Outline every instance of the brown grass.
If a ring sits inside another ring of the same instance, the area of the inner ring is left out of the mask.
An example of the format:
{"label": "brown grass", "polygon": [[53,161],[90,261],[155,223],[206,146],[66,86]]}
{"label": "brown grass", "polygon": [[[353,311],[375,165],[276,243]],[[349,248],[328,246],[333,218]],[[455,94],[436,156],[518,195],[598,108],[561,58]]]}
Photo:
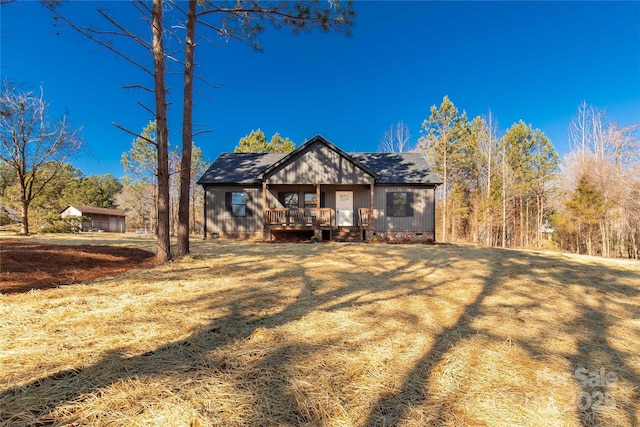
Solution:
{"label": "brown grass", "polygon": [[[194,255],[183,260],[85,284],[0,296],[0,425],[109,425],[240,426],[251,425],[401,426],[638,426],[640,417],[640,265],[582,257],[460,246],[317,244],[268,244],[219,241],[192,241]],[[603,372],[612,380],[603,386],[595,375]],[[575,370],[594,380],[582,382]],[[135,246],[135,239],[113,244]],[[141,248],[149,249],[150,240],[141,240]]]}

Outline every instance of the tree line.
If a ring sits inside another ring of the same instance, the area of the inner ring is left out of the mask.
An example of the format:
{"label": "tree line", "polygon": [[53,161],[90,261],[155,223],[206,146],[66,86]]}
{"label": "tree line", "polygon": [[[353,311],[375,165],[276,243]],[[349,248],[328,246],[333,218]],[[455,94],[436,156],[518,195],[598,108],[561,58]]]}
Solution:
{"label": "tree line", "polygon": [[[501,132],[492,113],[470,119],[465,111],[461,112],[446,95],[441,104],[431,106],[429,117],[423,121],[418,145],[412,149],[422,151],[443,178],[438,205],[439,210],[438,223],[439,240],[468,242],[490,246],[550,248],[593,255],[637,258],[640,235],[640,142],[638,136],[638,124],[623,126],[608,120],[604,111],[582,103],[569,128],[569,150],[561,159],[549,138],[544,133],[521,120]],[[384,134],[381,147],[406,147],[408,129],[400,123]]]}
{"label": "tree line", "polygon": [[[158,222],[157,214],[158,194],[157,127],[155,121],[149,122],[132,142],[131,148],[120,156],[125,175],[119,180],[110,174],[85,176],[81,170],[74,167],[70,161],[84,147],[80,129],[69,125],[67,116],[57,120],[50,117],[48,103],[35,92],[21,89],[5,79],[0,98],[0,207],[0,226],[20,221],[21,234],[28,234],[33,230],[40,232],[68,232],[73,230],[74,222],[61,218],[60,214],[68,205],[100,207],[123,210],[127,216],[127,227],[156,234]],[[208,165],[199,147],[192,143],[189,190],[190,234],[200,233],[203,222],[204,191],[195,181],[205,172]],[[170,235],[177,236],[179,224],[179,198],[181,157],[179,147],[169,143],[168,158]],[[262,130],[258,129],[239,139],[235,152],[291,152],[296,145],[288,138],[283,138],[276,132],[268,142]]]}
{"label": "tree line", "polygon": [[[103,28],[70,19],[63,11],[64,3],[57,0],[42,0],[42,4],[52,12],[56,25],[64,24],[131,64],[145,76],[137,82],[125,87],[141,89],[153,94],[153,107],[137,100],[140,106],[152,115],[156,128],[156,140],[145,139],[154,147],[157,164],[155,171],[155,212],[157,243],[157,261],[164,262],[175,256],[180,257],[189,253],[189,241],[193,146],[193,106],[194,82],[196,78],[196,46],[204,47],[215,39],[243,42],[261,51],[260,36],[268,26],[276,28],[289,28],[295,33],[317,29],[326,32],[333,30],[349,35],[354,22],[355,11],[350,1],[329,0],[325,2],[290,2],[247,0],[213,2],[209,1],[190,0],[186,3],[169,0],[154,0],[150,3],[136,0],[131,1],[129,14],[133,13],[139,18],[136,25],[127,25],[110,10],[98,6],[95,11],[103,20]],[[182,128],[178,174],[177,245],[172,255],[170,240],[170,225],[171,181],[167,113],[168,109],[167,94],[169,88],[166,77],[168,73],[180,73],[182,77]],[[18,173],[23,192],[22,198],[23,234],[28,234],[27,212],[33,199],[30,182],[36,182],[23,173],[30,167],[12,163]],[[10,161],[12,148],[22,144],[13,140],[8,135],[7,144],[8,151],[2,161]],[[72,154],[74,150],[53,150],[64,155]],[[75,144],[79,139],[70,137],[67,142]],[[119,125],[125,131],[144,137]],[[56,177],[50,176],[48,182]]]}
{"label": "tree line", "polygon": [[[61,218],[60,212],[69,205],[99,207],[123,210],[127,215],[128,228],[143,229],[155,234],[157,219],[155,215],[157,199],[157,160],[153,142],[155,138],[155,122],[149,123],[143,130],[140,137],[134,139],[130,150],[122,154],[121,160],[126,174],[119,180],[110,174],[87,176],[70,162],[73,156],[79,153],[83,146],[83,141],[80,135],[81,128],[70,127],[66,117],[57,120],[50,118],[48,104],[37,93],[20,89],[8,81],[3,81],[0,99],[0,203],[2,209],[0,216],[0,225],[6,225],[19,220],[21,234],[28,234],[33,230],[40,232],[64,232],[72,230],[72,223]],[[200,149],[194,145],[192,152],[190,192],[190,232],[194,234],[202,223],[203,191],[194,181],[205,172],[207,166]],[[169,152],[170,174],[170,225],[172,234],[176,236],[178,225],[178,182],[180,159],[178,147],[172,147]]]}
{"label": "tree line", "polygon": [[[138,102],[146,110],[153,114],[156,125],[156,141],[151,141],[156,150],[157,166],[156,228],[157,232],[157,260],[163,262],[172,258],[170,239],[170,180],[167,112],[168,108],[167,95],[168,89],[166,76],[172,63],[182,76],[182,136],[179,174],[177,243],[174,256],[180,257],[189,253],[189,212],[193,131],[193,100],[197,45],[203,47],[213,39],[242,41],[257,49],[261,49],[259,36],[269,26],[277,28],[289,28],[295,33],[317,29],[326,32],[333,30],[348,34],[354,22],[355,11],[350,1],[343,3],[337,0],[330,0],[323,4],[319,2],[290,2],[247,0],[213,2],[192,0],[185,3],[169,0],[153,0],[150,4],[140,1],[131,1],[132,12],[139,16],[144,25],[130,29],[108,10],[98,7],[97,12],[104,20],[105,28],[99,28],[72,21],[62,11],[58,0],[47,0],[43,2],[53,12],[56,19],[67,24],[90,40],[116,54],[145,73],[148,85],[137,83],[132,87],[143,88],[154,94],[153,107]],[[115,38],[127,41],[126,46],[113,44]]]}

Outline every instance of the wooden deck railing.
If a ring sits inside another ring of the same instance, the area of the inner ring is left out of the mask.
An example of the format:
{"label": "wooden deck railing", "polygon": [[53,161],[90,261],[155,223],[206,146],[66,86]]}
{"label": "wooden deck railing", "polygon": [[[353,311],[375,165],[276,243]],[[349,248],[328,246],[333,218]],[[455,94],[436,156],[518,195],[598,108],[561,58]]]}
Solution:
{"label": "wooden deck railing", "polygon": [[325,226],[329,227],[335,225],[335,217],[334,210],[330,208],[277,208],[273,209],[265,209],[265,224],[287,226]]}
{"label": "wooden deck railing", "polygon": [[358,208],[358,225],[360,229],[360,235],[363,236],[363,231],[369,227],[371,221],[373,221],[373,211],[368,208]]}
{"label": "wooden deck railing", "polygon": [[359,208],[358,211],[358,225],[361,227],[367,227],[369,224],[373,219],[372,210],[368,208]]}

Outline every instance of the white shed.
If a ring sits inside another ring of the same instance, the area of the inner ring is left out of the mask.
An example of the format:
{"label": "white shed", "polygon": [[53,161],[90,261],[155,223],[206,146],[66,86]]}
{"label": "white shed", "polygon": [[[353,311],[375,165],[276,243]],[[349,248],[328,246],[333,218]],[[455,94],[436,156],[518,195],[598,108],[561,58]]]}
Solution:
{"label": "white shed", "polygon": [[73,216],[84,216],[86,219],[82,221],[81,231],[95,231],[118,232],[126,232],[125,219],[126,215],[123,211],[112,209],[88,206],[68,205],[61,213],[62,218]]}

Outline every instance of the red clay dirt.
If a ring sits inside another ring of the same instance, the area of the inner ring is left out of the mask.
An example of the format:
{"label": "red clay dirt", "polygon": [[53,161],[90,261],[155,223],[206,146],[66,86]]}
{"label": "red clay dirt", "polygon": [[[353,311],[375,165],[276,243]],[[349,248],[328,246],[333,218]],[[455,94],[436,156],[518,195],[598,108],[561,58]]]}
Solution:
{"label": "red clay dirt", "polygon": [[26,292],[32,289],[44,289],[57,287],[62,285],[83,282],[122,273],[133,268],[154,264],[154,254],[140,249],[108,246],[79,245],[81,246],[44,244],[8,239],[0,241],[0,293],[17,293]]}

